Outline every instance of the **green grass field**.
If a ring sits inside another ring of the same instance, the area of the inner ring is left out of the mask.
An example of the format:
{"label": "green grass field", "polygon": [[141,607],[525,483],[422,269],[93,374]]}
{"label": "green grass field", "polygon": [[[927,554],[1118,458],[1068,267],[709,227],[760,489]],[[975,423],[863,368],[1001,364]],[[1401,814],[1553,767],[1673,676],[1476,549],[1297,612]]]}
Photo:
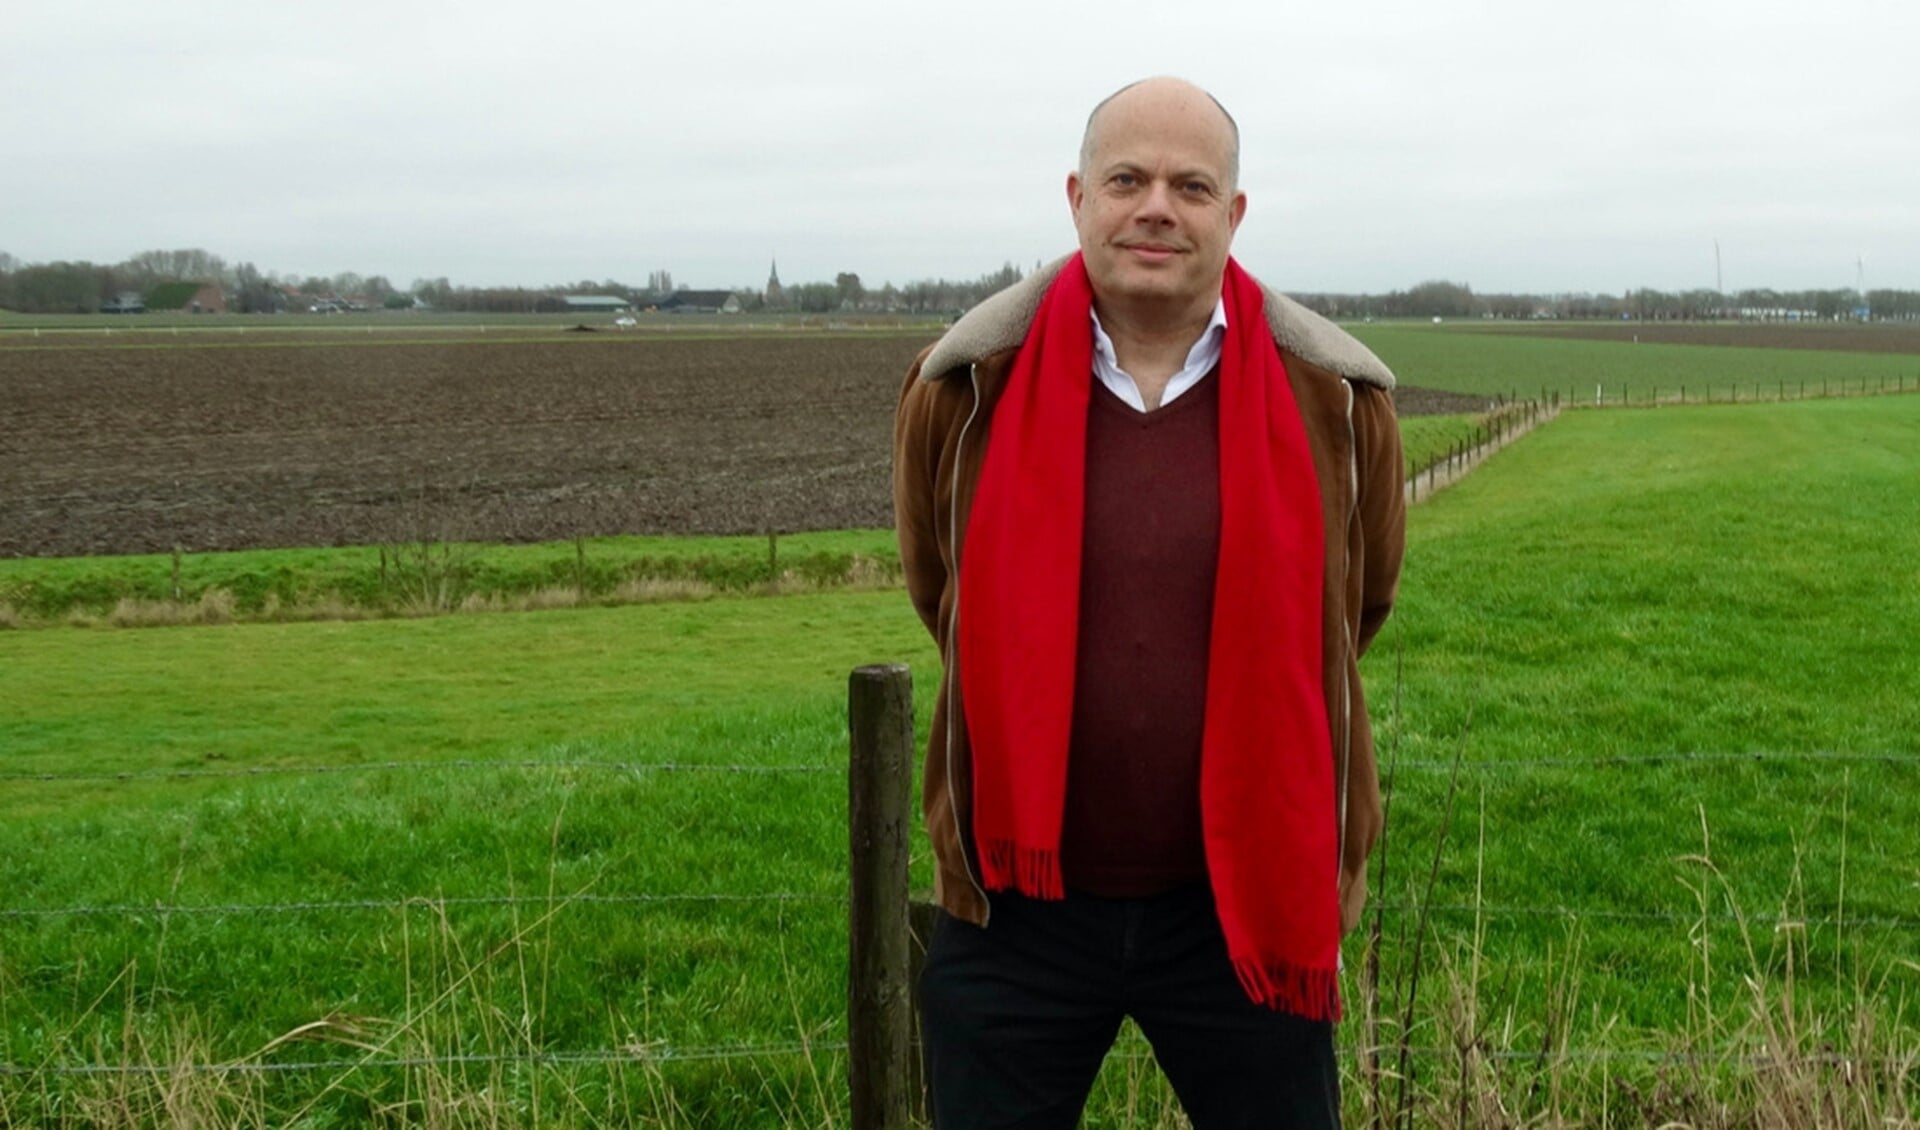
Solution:
{"label": "green grass field", "polygon": [[1892,985],[1883,1002],[1910,1025],[1920,966],[1916,830],[1920,830],[1920,646],[1920,454],[1909,441],[1920,424],[1920,397],[1566,415],[1415,511],[1402,604],[1370,657],[1377,710],[1399,703],[1385,736],[1408,766],[1395,799],[1393,833],[1405,842],[1384,901],[1405,902],[1425,870],[1452,759],[1463,758],[1459,811],[1432,903],[1505,908],[1488,919],[1486,947],[1519,994],[1538,991],[1547,956],[1582,935],[1585,1007],[1646,1031],[1671,1030],[1686,1020],[1701,882],[1714,912],[1787,918],[1790,933],[1759,926],[1759,951],[1775,973],[1789,946],[1821,976],[1806,990],[1831,1006],[1835,965]]}
{"label": "green grass field", "polygon": [[[0,1064],[0,1123],[153,1125],[170,1103],[201,1124],[342,1126],[384,1123],[761,1125],[844,1123],[845,677],[855,664],[900,659],[916,669],[923,719],[935,656],[899,592],[869,591],[508,614],[319,624],[259,623],[132,632],[0,631]],[[1401,604],[1366,664],[1384,767],[1394,773],[1389,838],[1375,873],[1379,974],[1360,935],[1348,940],[1348,1044],[1406,1042],[1427,1122],[1467,1088],[1564,1124],[1643,1123],[1701,1093],[1741,1110],[1763,1077],[1738,1057],[1769,1048],[1909,1055],[1920,1037],[1920,760],[1920,495],[1920,396],[1564,415],[1414,511]],[[1136,1057],[1110,1063],[1090,1125],[1155,1125],[1166,1098]],[[177,1062],[352,1063],[388,1065],[246,1074],[166,1071]],[[1704,1054],[1677,1083],[1648,1054]],[[1346,1095],[1356,1120],[1378,1101],[1358,1076]],[[160,1069],[147,1074],[59,1074],[92,1065]],[[1635,1107],[1666,1085],[1666,1107]]]}
{"label": "green grass field", "polygon": [[[1868,391],[1920,388],[1920,356],[1816,349],[1749,348],[1629,343],[1526,336],[1463,325],[1383,323],[1346,327],[1391,366],[1402,384],[1483,395],[1531,398],[1556,395],[1572,403],[1592,404],[1597,395],[1607,403],[1677,400],[1683,391],[1690,401],[1792,399]],[[1818,343],[1817,331],[1808,333],[1809,344]]]}

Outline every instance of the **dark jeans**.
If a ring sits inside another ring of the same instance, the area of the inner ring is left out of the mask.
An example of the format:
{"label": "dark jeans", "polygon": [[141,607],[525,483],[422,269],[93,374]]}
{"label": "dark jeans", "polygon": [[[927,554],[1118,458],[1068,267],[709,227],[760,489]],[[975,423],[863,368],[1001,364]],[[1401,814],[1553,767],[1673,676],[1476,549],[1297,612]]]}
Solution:
{"label": "dark jeans", "polygon": [[943,913],[936,924],[919,988],[933,1122],[937,1130],[972,1128],[1074,1128],[1123,1017],[1134,1018],[1196,1130],[1261,1127],[1338,1128],[1338,1076],[1331,1025],[1265,1009],[1249,1001],[1231,968],[1209,890],[1200,885],[1145,900],[1111,900],[1071,894],[1062,901],[1041,901],[1004,893],[993,896],[990,927],[983,929]]}

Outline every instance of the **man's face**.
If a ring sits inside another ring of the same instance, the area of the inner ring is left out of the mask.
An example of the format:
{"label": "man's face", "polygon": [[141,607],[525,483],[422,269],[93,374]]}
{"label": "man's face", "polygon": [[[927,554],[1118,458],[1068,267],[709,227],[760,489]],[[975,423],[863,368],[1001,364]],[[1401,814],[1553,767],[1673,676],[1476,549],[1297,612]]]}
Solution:
{"label": "man's face", "polygon": [[1232,237],[1245,211],[1246,197],[1232,184],[1234,135],[1223,114],[1204,93],[1180,83],[1147,83],[1120,93],[1097,114],[1083,168],[1068,177],[1068,194],[1082,253],[1097,301],[1105,310],[1205,316],[1218,296]]}

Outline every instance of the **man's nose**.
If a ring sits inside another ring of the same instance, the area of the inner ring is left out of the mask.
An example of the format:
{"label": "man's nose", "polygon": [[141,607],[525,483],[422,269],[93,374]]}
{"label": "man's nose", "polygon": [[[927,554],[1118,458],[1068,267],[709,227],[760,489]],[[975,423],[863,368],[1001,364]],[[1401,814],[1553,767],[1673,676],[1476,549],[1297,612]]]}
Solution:
{"label": "man's nose", "polygon": [[1172,199],[1172,191],[1170,185],[1160,180],[1149,181],[1146,193],[1142,196],[1141,206],[1136,215],[1136,220],[1160,223],[1171,222],[1173,216]]}

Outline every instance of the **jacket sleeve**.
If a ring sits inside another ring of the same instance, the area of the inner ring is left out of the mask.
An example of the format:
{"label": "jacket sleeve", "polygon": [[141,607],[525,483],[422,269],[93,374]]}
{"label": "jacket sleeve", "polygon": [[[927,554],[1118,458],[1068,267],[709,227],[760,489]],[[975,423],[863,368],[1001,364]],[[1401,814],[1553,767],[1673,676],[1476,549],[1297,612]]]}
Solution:
{"label": "jacket sleeve", "polygon": [[924,350],[906,374],[896,414],[892,487],[896,529],[902,572],[912,604],[924,625],[938,642],[941,634],[940,604],[947,586],[948,568],[938,534],[938,477],[945,430],[937,425],[943,413],[940,382],[921,379],[921,367],[928,353]]}
{"label": "jacket sleeve", "polygon": [[1401,438],[1390,393],[1372,386],[1357,385],[1354,412],[1356,455],[1359,479],[1358,514],[1363,540],[1363,567],[1358,652],[1363,654],[1390,614],[1395,600],[1405,547],[1405,478]]}
{"label": "jacket sleeve", "polygon": [[[1390,394],[1372,386],[1356,385],[1353,417],[1358,491],[1357,499],[1361,562],[1360,595],[1356,660],[1383,626],[1394,604],[1404,550],[1405,494],[1402,447]],[[1351,721],[1356,730],[1351,748],[1339,891],[1342,934],[1358,925],[1368,897],[1368,860],[1383,830],[1384,816],[1371,730],[1362,695],[1357,695],[1358,713]]]}

